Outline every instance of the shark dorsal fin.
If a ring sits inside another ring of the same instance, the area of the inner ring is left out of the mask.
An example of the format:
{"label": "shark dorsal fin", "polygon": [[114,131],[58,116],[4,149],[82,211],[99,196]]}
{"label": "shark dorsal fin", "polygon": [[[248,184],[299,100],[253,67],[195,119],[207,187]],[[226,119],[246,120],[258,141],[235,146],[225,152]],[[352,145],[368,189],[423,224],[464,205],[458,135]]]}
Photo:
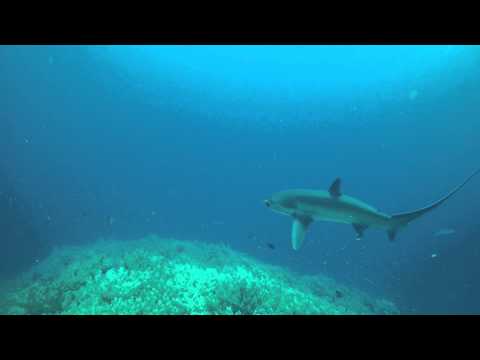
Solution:
{"label": "shark dorsal fin", "polygon": [[342,196],[340,188],[341,184],[341,180],[340,178],[336,178],[329,188],[329,192],[331,196],[336,198]]}

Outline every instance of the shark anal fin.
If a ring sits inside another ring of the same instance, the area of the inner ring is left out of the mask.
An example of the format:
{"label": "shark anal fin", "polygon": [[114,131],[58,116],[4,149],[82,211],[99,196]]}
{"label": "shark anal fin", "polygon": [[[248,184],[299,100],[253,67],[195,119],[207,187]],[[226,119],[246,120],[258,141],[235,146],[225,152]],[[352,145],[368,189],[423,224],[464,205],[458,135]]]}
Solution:
{"label": "shark anal fin", "polygon": [[294,250],[299,250],[302,246],[304,241],[305,235],[308,229],[308,227],[313,220],[309,217],[305,216],[300,216],[294,215],[293,218],[291,237],[292,246]]}
{"label": "shark anal fin", "polygon": [[336,198],[341,196],[341,188],[340,190],[341,184],[341,180],[340,178],[336,178],[329,188],[329,192],[331,196]]}
{"label": "shark anal fin", "polygon": [[352,225],[356,233],[357,237],[357,238],[355,239],[360,240],[363,238],[364,231],[369,227],[367,225],[354,223]]}
{"label": "shark anal fin", "polygon": [[389,240],[392,241],[394,241],[396,236],[397,230],[398,229],[389,229],[387,232]]}

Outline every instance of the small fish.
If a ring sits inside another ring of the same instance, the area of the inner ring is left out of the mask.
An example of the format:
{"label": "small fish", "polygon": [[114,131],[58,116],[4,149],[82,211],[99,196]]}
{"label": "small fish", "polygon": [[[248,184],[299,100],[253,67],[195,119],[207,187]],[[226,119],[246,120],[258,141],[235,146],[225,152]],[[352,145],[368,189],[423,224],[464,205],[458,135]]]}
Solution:
{"label": "small fish", "polygon": [[414,100],[418,97],[419,93],[418,90],[414,89],[412,89],[409,93],[409,98],[410,100]]}
{"label": "small fish", "polygon": [[434,237],[437,237],[451,235],[456,233],[456,231],[454,229],[450,228],[444,228],[446,229],[441,229],[434,233]]}
{"label": "small fish", "polygon": [[437,253],[436,255],[435,253],[431,255],[431,258],[436,258],[437,257]]}
{"label": "small fish", "polygon": [[266,243],[266,246],[272,250],[275,250],[275,245],[271,243]]}
{"label": "small fish", "polygon": [[341,298],[345,295],[339,290],[336,290],[335,293],[336,298]]}

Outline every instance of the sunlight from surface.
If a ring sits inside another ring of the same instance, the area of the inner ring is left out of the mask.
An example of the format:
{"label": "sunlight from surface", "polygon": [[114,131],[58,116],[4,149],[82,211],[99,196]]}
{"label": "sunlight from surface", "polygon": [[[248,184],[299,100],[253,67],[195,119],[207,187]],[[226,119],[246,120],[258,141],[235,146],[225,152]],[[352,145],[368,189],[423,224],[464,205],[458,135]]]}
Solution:
{"label": "sunlight from surface", "polygon": [[443,70],[454,62],[469,54],[473,47],[455,46],[364,46],[360,45],[330,46],[269,46],[265,45],[239,46],[122,46],[92,47],[92,51],[98,56],[103,56],[127,69],[132,76],[140,76],[144,81],[153,80],[160,81],[166,77],[174,76],[178,82],[224,92],[242,92],[254,88],[258,95],[289,92],[293,88],[302,90],[302,96],[327,96],[331,98],[359,95],[367,91],[374,92],[375,88],[398,85],[407,80],[427,78]]}

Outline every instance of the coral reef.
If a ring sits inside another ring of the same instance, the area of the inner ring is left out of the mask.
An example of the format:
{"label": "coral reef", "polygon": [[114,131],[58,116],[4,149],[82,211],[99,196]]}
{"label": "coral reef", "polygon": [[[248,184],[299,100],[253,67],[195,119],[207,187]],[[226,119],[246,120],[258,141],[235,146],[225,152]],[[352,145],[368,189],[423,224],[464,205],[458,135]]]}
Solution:
{"label": "coral reef", "polygon": [[299,276],[279,267],[263,264],[248,256],[234,251],[227,246],[160,238],[153,235],[140,240],[128,241],[101,240],[87,246],[58,248],[46,259],[21,276],[2,293],[0,299],[0,313],[7,314],[240,314],[395,314],[399,312],[392,302],[374,299],[357,290],[345,287],[324,276]]}

